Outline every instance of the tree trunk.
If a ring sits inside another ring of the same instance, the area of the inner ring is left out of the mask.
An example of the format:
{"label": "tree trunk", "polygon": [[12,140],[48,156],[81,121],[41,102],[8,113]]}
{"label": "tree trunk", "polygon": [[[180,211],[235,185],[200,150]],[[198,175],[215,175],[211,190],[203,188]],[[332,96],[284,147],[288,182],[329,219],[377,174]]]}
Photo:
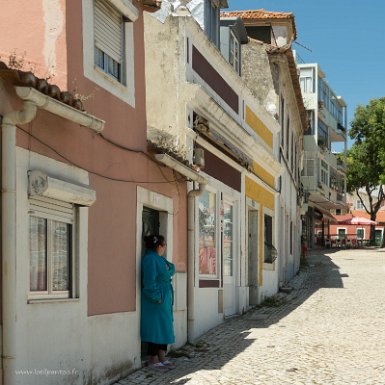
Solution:
{"label": "tree trunk", "polygon": [[[375,226],[376,225],[372,224],[370,226],[370,245],[373,246],[375,245]],[[370,219],[373,221],[376,221],[376,213],[372,214]]]}

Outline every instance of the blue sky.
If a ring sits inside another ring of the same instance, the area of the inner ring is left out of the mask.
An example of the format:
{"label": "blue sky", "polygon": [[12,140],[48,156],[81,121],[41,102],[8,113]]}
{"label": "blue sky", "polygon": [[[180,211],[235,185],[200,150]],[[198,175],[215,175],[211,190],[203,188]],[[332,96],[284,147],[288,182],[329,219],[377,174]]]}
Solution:
{"label": "blue sky", "polygon": [[385,0],[255,0],[229,0],[229,10],[258,9],[262,8],[271,11],[294,12],[297,31],[297,42],[309,48],[311,52],[296,44],[292,45],[304,62],[319,63],[326,76],[327,81],[337,95],[341,95],[348,104],[348,120],[351,121],[354,115],[354,110],[358,104],[367,104],[371,98],[385,97]]}

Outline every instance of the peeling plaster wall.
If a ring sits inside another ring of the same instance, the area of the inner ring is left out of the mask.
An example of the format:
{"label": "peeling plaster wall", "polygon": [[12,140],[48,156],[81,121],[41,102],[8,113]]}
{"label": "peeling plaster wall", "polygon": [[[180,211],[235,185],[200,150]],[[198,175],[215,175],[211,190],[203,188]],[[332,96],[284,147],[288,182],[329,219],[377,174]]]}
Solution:
{"label": "peeling plaster wall", "polygon": [[[284,224],[285,235],[281,237],[278,246],[278,250],[281,257],[279,260],[280,281],[283,283],[291,279],[298,271],[300,258],[300,240],[301,228],[300,217],[297,204],[297,188],[293,181],[291,174],[291,163],[289,158],[289,165],[284,160],[282,163],[286,169],[281,178],[280,210],[276,210],[279,217],[279,222]],[[299,149],[300,137],[303,135],[301,129],[301,121],[299,116],[296,98],[294,91],[287,61],[285,56],[279,54],[269,56],[270,63],[274,86],[277,94],[282,95],[285,101],[285,125],[289,116],[290,120],[290,138],[293,133],[295,139],[297,155],[299,160]],[[293,226],[292,239],[292,251],[290,254],[290,225],[291,221]],[[286,149],[287,140],[286,138],[287,132],[285,127],[285,144],[284,148]],[[291,149],[291,138],[289,145]]]}
{"label": "peeling plaster wall", "polygon": [[2,37],[1,41],[0,54],[1,60],[7,63],[11,53],[15,55],[17,61],[17,65],[22,65],[21,70],[26,71],[31,71],[37,76],[41,78],[50,78],[54,77],[54,83],[63,89],[67,89],[67,38],[65,28],[65,21],[67,9],[66,0],[37,0],[31,1],[13,0],[11,1],[3,1],[0,16],[0,32]]}
{"label": "peeling plaster wall", "polygon": [[[59,0],[43,0],[44,22],[44,43],[43,54],[46,67],[50,77],[55,76],[57,72],[58,51],[57,50],[60,36],[63,31],[64,23],[64,13]],[[60,57],[61,61],[64,58]]]}
{"label": "peeling plaster wall", "polygon": [[267,54],[263,43],[250,39],[249,43],[242,46],[242,78],[260,104],[266,107],[273,102],[277,110],[277,96],[274,88],[274,84]]}
{"label": "peeling plaster wall", "polygon": [[163,24],[150,15],[145,14],[145,52],[146,62],[151,64],[146,67],[146,102],[148,135],[149,139],[162,147],[167,147],[183,156],[186,151],[186,111],[183,101],[189,99],[188,90],[184,87],[185,81],[185,47],[184,36],[180,32],[180,18],[169,17]]}

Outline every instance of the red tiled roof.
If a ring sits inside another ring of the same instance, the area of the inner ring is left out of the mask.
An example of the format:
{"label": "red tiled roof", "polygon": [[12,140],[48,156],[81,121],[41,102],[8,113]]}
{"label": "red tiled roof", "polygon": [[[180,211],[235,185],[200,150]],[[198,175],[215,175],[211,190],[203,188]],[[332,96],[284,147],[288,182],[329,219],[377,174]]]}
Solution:
{"label": "red tiled roof", "polygon": [[221,17],[225,18],[228,17],[240,17],[244,21],[245,25],[249,25],[257,21],[280,20],[289,20],[292,24],[294,40],[296,38],[296,34],[295,17],[293,13],[289,12],[277,12],[269,11],[262,9],[257,9],[255,10],[231,11],[225,12],[221,12]]}
{"label": "red tiled roof", "polygon": [[80,111],[84,111],[84,107],[82,101],[70,92],[66,91],[61,91],[59,87],[56,85],[48,83],[46,79],[41,79],[35,76],[32,72],[28,71],[23,71],[16,69],[8,67],[6,63],[0,61],[0,78],[6,79],[12,82],[14,85],[34,88],[38,91],[49,96],[58,100],[63,103],[68,105]]}
{"label": "red tiled roof", "polygon": [[352,218],[354,216],[351,214],[346,214],[342,215],[333,215],[333,216],[337,222],[344,221]]}
{"label": "red tiled roof", "polygon": [[[368,218],[370,219],[370,216],[366,211],[362,210],[352,210],[353,216],[357,216]],[[379,222],[385,222],[385,211],[383,210],[381,210],[377,212],[376,221]]]}
{"label": "red tiled roof", "polygon": [[[362,210],[353,210],[352,213],[343,215],[334,215],[334,217],[337,221],[341,221],[349,219],[353,217],[362,217],[370,219],[370,216],[366,211]],[[381,210],[377,212],[376,221],[379,223],[385,222],[385,210]]]}
{"label": "red tiled roof", "polygon": [[263,9],[259,9],[255,10],[233,11],[221,12],[221,17],[240,17],[243,19],[253,19],[257,20],[264,19],[290,19],[294,18],[293,13],[267,11]]}

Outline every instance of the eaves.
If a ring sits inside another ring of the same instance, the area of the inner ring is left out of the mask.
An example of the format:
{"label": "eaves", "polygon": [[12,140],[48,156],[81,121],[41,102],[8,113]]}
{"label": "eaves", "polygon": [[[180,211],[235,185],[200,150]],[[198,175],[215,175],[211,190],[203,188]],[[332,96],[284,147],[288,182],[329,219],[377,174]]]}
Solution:
{"label": "eaves", "polygon": [[294,92],[298,110],[300,117],[303,133],[307,130],[308,124],[307,113],[303,101],[303,99],[299,81],[299,77],[297,72],[297,68],[293,52],[290,45],[286,45],[279,48],[275,46],[266,45],[266,52],[270,55],[284,55],[287,60],[287,64]]}
{"label": "eaves", "polygon": [[263,141],[253,132],[248,132],[223,109],[201,86],[195,85],[191,85],[192,89],[191,95],[193,95],[189,103],[190,106],[194,108],[196,112],[202,114],[209,122],[209,129],[212,133],[212,138],[221,138],[239,153],[243,154],[243,159],[251,159],[270,172],[272,176],[276,177],[282,174],[283,170],[283,166],[274,158],[274,154],[267,149]]}
{"label": "eaves", "polygon": [[[184,18],[184,22],[186,23],[186,33],[191,36],[192,44],[202,51],[208,61],[217,69],[221,76],[225,78],[228,83],[246,103],[269,129],[274,134],[280,133],[280,125],[257,100],[241,77],[236,73],[232,67],[226,60],[215,45],[209,41],[206,35],[202,30],[197,22],[192,18]],[[178,27],[181,28],[181,23]]]}

